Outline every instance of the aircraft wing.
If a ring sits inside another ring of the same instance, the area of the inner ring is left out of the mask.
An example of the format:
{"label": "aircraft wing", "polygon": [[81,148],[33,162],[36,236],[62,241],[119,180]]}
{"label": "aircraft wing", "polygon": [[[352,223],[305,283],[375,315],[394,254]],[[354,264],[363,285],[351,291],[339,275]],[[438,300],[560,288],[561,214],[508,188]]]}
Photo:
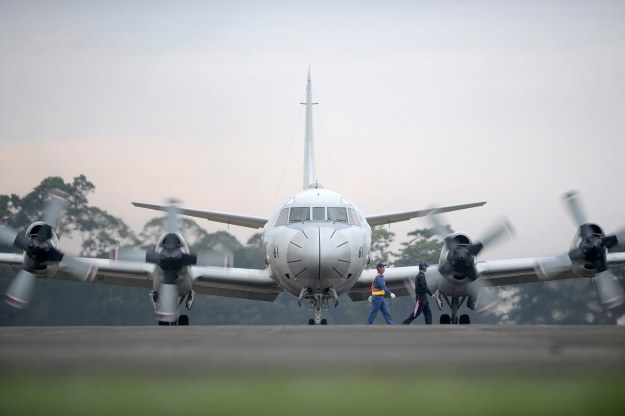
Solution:
{"label": "aircraft wing", "polygon": [[419,210],[399,212],[367,216],[365,217],[370,226],[375,226],[382,225],[409,220],[413,218],[426,216],[435,211],[441,213],[465,209],[482,206],[487,203],[485,201],[481,202],[457,205],[438,207],[433,207]]}
{"label": "aircraft wing", "polygon": [[271,272],[269,268],[263,270],[253,269],[213,267],[202,267],[194,266],[190,268],[193,281],[193,286],[197,293],[236,298],[268,301],[273,302],[284,290],[275,281],[271,279]]}
{"label": "aircraft wing", "polygon": [[0,264],[2,265],[18,267],[22,267],[22,265],[24,261],[24,255],[23,253],[19,254],[11,253],[0,253]]}
{"label": "aircraft wing", "polygon": [[[263,228],[270,218],[243,215],[237,214],[211,211],[178,207],[177,209],[180,214],[206,219],[212,221],[252,228]],[[152,204],[146,203],[132,202],[133,206],[144,208],[168,212],[170,205]]]}
{"label": "aircraft wing", "polygon": [[[190,266],[190,275],[193,280],[193,289],[200,294],[268,301],[274,301],[284,290],[270,277],[271,273],[269,269],[264,270],[198,266]],[[137,287],[149,289],[153,289],[152,275],[156,265],[140,262],[87,258],[76,258],[81,261],[89,261],[99,268],[93,283],[102,284]],[[0,253],[0,265],[21,267],[23,262],[23,254]],[[48,278],[55,280],[77,280],[66,269],[61,261],[58,272]]]}
{"label": "aircraft wing", "polygon": [[[492,286],[503,286],[537,282],[579,278],[571,269],[547,278],[540,278],[535,271],[535,264],[542,261],[548,261],[557,258],[544,257],[540,258],[513,259],[505,260],[481,261],[477,263],[477,268],[480,278]],[[414,296],[414,280],[418,270],[418,266],[394,267],[387,268],[384,274],[386,286],[398,296]],[[348,296],[354,301],[360,301],[367,300],[370,293],[370,287],[376,271],[372,269],[366,269],[361,275],[355,284],[348,292]],[[438,267],[434,265],[428,268],[427,275],[428,286],[433,290],[438,287],[440,280],[445,278],[438,272]],[[616,253],[607,253],[607,266],[625,266],[625,251]]]}

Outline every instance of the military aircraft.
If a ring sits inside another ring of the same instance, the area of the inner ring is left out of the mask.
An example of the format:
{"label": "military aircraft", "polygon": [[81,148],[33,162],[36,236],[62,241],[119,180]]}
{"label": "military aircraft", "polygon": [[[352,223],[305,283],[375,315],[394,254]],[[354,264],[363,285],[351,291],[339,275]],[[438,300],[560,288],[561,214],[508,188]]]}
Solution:
{"label": "military aircraft", "polygon": [[[441,315],[441,324],[470,324],[469,314],[459,315],[459,309],[466,302],[468,308],[479,312],[491,310],[495,300],[488,287],[580,277],[596,277],[601,302],[608,308],[623,303],[623,291],[608,268],[625,264],[625,253],[615,253],[608,250],[625,243],[625,230],[607,238],[598,224],[586,222],[580,214],[577,219],[579,229],[574,238],[573,249],[563,256],[506,260],[478,261],[477,256],[484,248],[510,232],[510,225],[504,221],[479,242],[475,242],[465,233],[447,234],[434,217],[442,213],[482,206],[486,202],[480,202],[371,215],[366,215],[344,195],[324,188],[316,178],[313,139],[311,75],[309,69],[306,90],[306,111],[304,174],[303,190],[293,195],[271,217],[253,216],[176,206],[175,213],[222,223],[264,230],[263,237],[266,268],[262,270],[197,265],[182,236],[170,228],[159,240],[155,248],[137,256],[120,256],[126,260],[78,259],[98,268],[95,281],[99,283],[150,288],[157,319],[162,324],[188,324],[188,317],[178,314],[177,310],[184,302],[190,310],[195,293],[273,302],[281,294],[288,293],[297,297],[300,305],[306,304],[314,316],[308,321],[309,325],[328,324],[321,314],[333,303],[337,307],[340,294],[347,294],[352,301],[363,301],[368,299],[375,270],[366,268],[370,261],[371,227],[428,216],[444,240],[439,262],[428,269],[428,286],[445,300],[452,313]],[[398,296],[414,295],[414,280],[418,266],[389,268],[385,272],[386,285]],[[28,261],[29,257],[0,252],[0,264],[16,266]],[[48,277],[66,279],[72,272],[62,263],[58,263]],[[137,207],[172,212],[172,205],[132,202]]]}

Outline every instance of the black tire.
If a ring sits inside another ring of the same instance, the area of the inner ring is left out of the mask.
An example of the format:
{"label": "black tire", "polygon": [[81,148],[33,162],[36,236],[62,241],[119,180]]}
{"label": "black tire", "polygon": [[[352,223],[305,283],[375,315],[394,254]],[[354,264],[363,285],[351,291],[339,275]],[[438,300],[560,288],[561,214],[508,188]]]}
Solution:
{"label": "black tire", "polygon": [[440,316],[440,324],[443,325],[447,325],[451,324],[451,319],[450,315],[446,314],[444,314]]}
{"label": "black tire", "polygon": [[465,314],[461,314],[463,315],[460,315],[459,322],[460,325],[469,325],[470,323],[470,319],[469,315]]}
{"label": "black tire", "polygon": [[314,319],[309,319],[308,324],[309,325],[315,325],[315,323]]}
{"label": "black tire", "polygon": [[158,325],[161,326],[170,326],[170,322],[162,321],[158,321]]}
{"label": "black tire", "polygon": [[189,324],[189,319],[188,315],[180,315],[180,317],[178,319],[178,325],[181,326],[188,326]]}
{"label": "black tire", "polygon": [[322,319],[320,323],[322,325],[327,325],[327,319]]}

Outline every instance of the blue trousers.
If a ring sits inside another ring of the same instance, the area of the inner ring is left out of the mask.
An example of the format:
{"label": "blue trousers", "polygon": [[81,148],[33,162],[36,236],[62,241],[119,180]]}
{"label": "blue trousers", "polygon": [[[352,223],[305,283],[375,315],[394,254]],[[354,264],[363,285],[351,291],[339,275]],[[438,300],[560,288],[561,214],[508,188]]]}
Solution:
{"label": "blue trousers", "polygon": [[393,320],[390,314],[390,312],[386,303],[384,296],[372,296],[371,308],[368,319],[368,324],[372,324],[376,317],[379,310],[381,310],[383,316],[386,321],[389,325],[393,324]]}

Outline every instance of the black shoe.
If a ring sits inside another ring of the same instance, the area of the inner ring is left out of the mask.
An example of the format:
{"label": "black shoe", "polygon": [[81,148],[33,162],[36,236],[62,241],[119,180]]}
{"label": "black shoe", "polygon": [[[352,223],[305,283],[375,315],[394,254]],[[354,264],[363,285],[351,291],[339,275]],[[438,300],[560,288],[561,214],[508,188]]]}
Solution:
{"label": "black shoe", "polygon": [[402,324],[407,325],[411,323],[411,320],[407,319],[403,321]]}

